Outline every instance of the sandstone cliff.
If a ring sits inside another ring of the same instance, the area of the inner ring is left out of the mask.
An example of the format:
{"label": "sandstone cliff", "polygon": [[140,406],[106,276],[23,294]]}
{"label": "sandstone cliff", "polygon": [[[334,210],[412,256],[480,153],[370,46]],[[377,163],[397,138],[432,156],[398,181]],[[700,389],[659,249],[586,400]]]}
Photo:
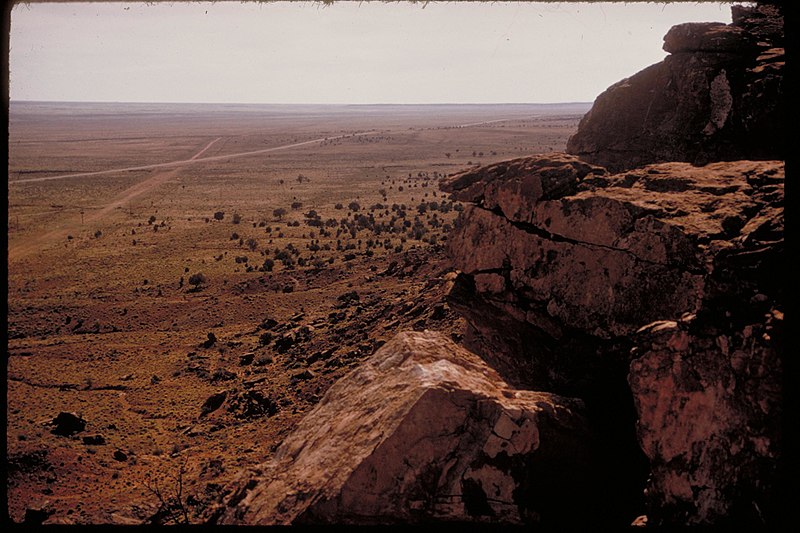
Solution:
{"label": "sandstone cliff", "polygon": [[734,6],[732,25],[717,23],[688,23],[673,27],[664,38],[664,50],[670,53],[663,61],[611,86],[597,98],[592,109],[580,123],[578,132],[568,140],[567,151],[587,161],[618,171],[654,162],[681,161],[702,164],[712,161],[747,159],[784,159],[787,129],[783,71],[785,67],[782,10],[777,6],[762,5],[755,7]]}
{"label": "sandstone cliff", "polygon": [[[758,523],[769,511],[776,480],[780,446],[781,354],[784,163],[777,161],[742,161],[713,163],[701,168],[684,163],[655,164],[615,175],[564,154],[510,161],[458,175],[442,183],[442,188],[469,204],[449,244],[455,267],[462,271],[450,296],[451,305],[467,318],[469,328],[464,343],[517,385],[582,398],[598,445],[605,446],[616,460],[608,475],[615,475],[620,490],[632,491],[635,484],[645,485],[626,427],[636,425],[639,444],[647,456],[650,480],[647,484],[648,514],[657,524],[716,523],[736,517]],[[635,414],[627,408],[626,397],[634,401]]]}

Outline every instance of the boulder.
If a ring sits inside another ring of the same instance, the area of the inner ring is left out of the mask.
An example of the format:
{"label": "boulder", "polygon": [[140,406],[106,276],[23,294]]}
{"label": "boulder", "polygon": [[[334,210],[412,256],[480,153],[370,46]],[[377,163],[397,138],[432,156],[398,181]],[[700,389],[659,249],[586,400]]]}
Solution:
{"label": "boulder", "polygon": [[576,512],[589,509],[599,485],[589,466],[591,443],[580,401],[545,393],[514,390],[480,359],[440,334],[426,331],[401,333],[361,365],[331,387],[319,403],[279,447],[272,459],[245,475],[230,488],[224,504],[216,511],[216,522],[231,524],[381,524],[441,521],[520,524],[531,523],[575,524],[583,522],[590,513]]}
{"label": "boulder", "polygon": [[51,431],[53,434],[61,436],[69,436],[84,431],[86,426],[86,421],[78,414],[70,412],[61,412],[49,423],[54,427]]}
{"label": "boulder", "polygon": [[743,7],[735,6],[733,24],[711,23],[688,23],[674,26],[665,37],[664,49],[672,53],[663,60],[611,86],[597,98],[591,110],[583,117],[575,134],[568,140],[567,151],[588,162],[604,166],[613,171],[625,170],[656,162],[679,161],[701,165],[712,161],[785,159],[786,117],[787,108],[784,95],[783,18],[779,8],[772,6]]}

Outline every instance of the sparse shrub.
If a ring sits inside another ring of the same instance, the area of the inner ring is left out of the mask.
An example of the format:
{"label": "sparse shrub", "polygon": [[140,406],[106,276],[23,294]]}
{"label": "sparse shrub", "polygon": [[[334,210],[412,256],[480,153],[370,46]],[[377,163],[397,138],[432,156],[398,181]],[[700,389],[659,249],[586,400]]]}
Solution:
{"label": "sparse shrub", "polygon": [[230,237],[230,240],[238,240],[240,237],[238,233],[234,232],[233,232]]}
{"label": "sparse shrub", "polygon": [[252,238],[249,238],[246,243],[248,248],[252,251],[256,251],[258,244],[256,240]]}
{"label": "sparse shrub", "polygon": [[241,221],[241,215],[237,213],[234,213],[233,217],[232,215],[232,223],[235,224],[239,224]]}
{"label": "sparse shrub", "polygon": [[156,221],[156,217],[153,215],[151,215],[148,220],[148,224],[152,224]]}
{"label": "sparse shrub", "polygon": [[224,218],[224,212],[222,211],[216,211],[213,216],[215,220],[223,220]]}
{"label": "sparse shrub", "polygon": [[102,236],[102,232],[101,230],[97,230],[94,234],[95,239],[96,238],[100,238],[98,237]]}
{"label": "sparse shrub", "polygon": [[302,202],[296,201],[291,204],[291,208],[295,210],[302,208]]}
{"label": "sparse shrub", "polygon": [[199,288],[199,286],[207,282],[207,278],[201,271],[190,276],[188,281],[190,285],[196,288]]}
{"label": "sparse shrub", "polygon": [[353,201],[348,204],[348,208],[352,211],[359,211],[360,209],[360,204],[357,202]]}
{"label": "sparse shrub", "polygon": [[273,216],[280,220],[284,216],[285,216],[287,212],[286,209],[282,208],[278,208],[273,211]]}

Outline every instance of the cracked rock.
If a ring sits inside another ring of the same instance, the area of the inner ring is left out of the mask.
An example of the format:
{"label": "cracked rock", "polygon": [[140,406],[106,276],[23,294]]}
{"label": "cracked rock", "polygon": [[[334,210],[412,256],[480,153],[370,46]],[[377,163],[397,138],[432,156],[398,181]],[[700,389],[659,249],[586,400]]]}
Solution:
{"label": "cracked rock", "polygon": [[227,492],[231,495],[216,515],[220,523],[273,524],[371,524],[416,523],[433,521],[576,524],[586,515],[574,512],[590,502],[593,477],[586,460],[591,444],[580,401],[545,393],[514,390],[478,357],[460,348],[439,333],[427,332],[402,332],[351,373],[332,386],[314,410],[308,414],[267,463],[241,477]]}

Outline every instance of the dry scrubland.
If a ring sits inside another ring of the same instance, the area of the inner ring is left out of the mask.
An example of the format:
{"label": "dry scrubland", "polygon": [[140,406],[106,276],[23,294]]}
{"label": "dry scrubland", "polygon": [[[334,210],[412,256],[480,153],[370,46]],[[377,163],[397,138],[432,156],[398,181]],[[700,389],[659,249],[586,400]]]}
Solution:
{"label": "dry scrubland", "polygon": [[[462,323],[443,301],[452,278],[442,247],[461,207],[437,190],[438,178],[474,166],[536,153],[561,150],[588,106],[242,106],[13,104],[10,112],[7,414],[8,496],[11,518],[75,523],[197,521],[222,488],[241,468],[261,463],[332,383],[402,329],[437,329],[459,340]],[[46,178],[191,160],[180,164],[59,179]],[[182,471],[183,488],[173,516],[161,503],[170,503]],[[78,426],[52,423],[60,412],[79,414]]]}

